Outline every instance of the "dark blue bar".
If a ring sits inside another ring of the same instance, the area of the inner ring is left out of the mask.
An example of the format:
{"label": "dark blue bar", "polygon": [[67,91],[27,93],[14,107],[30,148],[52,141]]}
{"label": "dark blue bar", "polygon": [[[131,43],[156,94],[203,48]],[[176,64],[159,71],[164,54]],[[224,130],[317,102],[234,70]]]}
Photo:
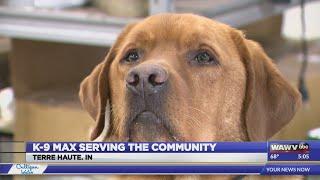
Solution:
{"label": "dark blue bar", "polygon": [[263,169],[261,172],[261,175],[320,175],[320,164],[299,164],[301,165],[295,164],[267,164]]}
{"label": "dark blue bar", "polygon": [[[148,143],[149,151],[129,151],[128,142],[28,142],[26,146],[26,152],[29,153],[35,152],[40,153],[54,153],[52,152],[61,153],[82,153],[80,152],[87,153],[126,153],[130,152],[139,153],[146,153],[150,152],[155,153],[177,153],[186,152],[186,151],[153,151],[151,148],[152,145],[161,143],[163,142],[152,142]],[[215,153],[237,153],[235,152],[242,153],[257,153],[261,152],[263,153],[267,153],[267,142],[167,142],[164,144],[190,144],[194,143],[198,144],[199,143],[217,143],[216,148],[215,146],[215,151],[211,151],[210,148],[208,150],[196,151],[188,151],[187,152],[206,153],[210,152]],[[101,144],[99,145],[108,144],[122,144],[125,146],[125,150],[121,151],[80,151],[80,144],[84,143],[93,144]],[[67,149],[59,151],[53,149],[53,145],[59,143],[67,146],[71,143],[75,143],[75,149]],[[33,145],[37,143],[41,144],[37,147],[42,147],[39,150],[33,149]],[[140,142],[143,143],[145,142]]]}
{"label": "dark blue bar", "polygon": [[103,165],[98,166],[96,165],[68,165],[70,166],[62,165],[63,166],[55,165],[49,165],[47,169],[43,172],[46,174],[53,174],[57,173],[66,174],[74,174],[72,173],[79,174],[232,174],[247,174],[260,173],[264,166],[248,166],[225,166],[227,165],[221,166],[212,165],[210,166],[206,165],[180,166],[177,165],[173,166],[163,166],[155,165],[141,166],[137,165],[123,166],[111,165],[113,166]]}
{"label": "dark blue bar", "polygon": [[[43,174],[160,174],[201,174],[250,174],[273,175],[320,175],[320,164],[278,164],[256,165],[190,165],[74,165],[56,164],[52,165],[49,164],[47,168]],[[0,175],[7,175],[9,171],[13,164],[0,164]]]}
{"label": "dark blue bar", "polygon": [[9,171],[13,164],[0,164],[0,174],[7,174]]}

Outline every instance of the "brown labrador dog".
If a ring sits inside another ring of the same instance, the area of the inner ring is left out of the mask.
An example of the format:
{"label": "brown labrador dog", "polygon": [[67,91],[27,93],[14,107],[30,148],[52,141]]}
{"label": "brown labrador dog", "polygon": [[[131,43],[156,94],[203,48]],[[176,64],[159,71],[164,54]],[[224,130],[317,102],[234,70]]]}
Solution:
{"label": "brown labrador dog", "polygon": [[270,59],[256,42],[246,39],[243,33],[229,26],[204,17],[191,14],[161,14],[149,17],[142,21],[127,26],[120,35],[103,62],[99,64],[87,78],[82,82],[79,95],[83,106],[95,120],[96,124],[91,134],[91,140],[118,141],[261,141],[266,140],[276,133],[292,119],[301,102],[300,95],[283,77]]}

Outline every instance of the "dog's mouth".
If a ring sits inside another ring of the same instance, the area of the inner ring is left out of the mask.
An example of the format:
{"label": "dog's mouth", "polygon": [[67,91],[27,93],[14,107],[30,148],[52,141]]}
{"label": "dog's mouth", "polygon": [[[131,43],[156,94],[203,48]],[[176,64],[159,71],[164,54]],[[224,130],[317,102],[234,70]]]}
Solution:
{"label": "dog's mouth", "polygon": [[139,142],[170,141],[177,141],[177,139],[172,133],[170,129],[166,123],[154,113],[150,111],[143,111],[136,116],[130,124],[129,131],[129,141],[135,142]]}

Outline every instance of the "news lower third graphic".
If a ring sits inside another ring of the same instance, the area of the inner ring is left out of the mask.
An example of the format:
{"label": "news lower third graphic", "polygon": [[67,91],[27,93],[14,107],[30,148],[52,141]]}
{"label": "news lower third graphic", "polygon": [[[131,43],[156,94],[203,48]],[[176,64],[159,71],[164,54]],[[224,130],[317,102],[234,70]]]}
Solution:
{"label": "news lower third graphic", "polygon": [[[320,175],[320,141],[315,141],[283,141],[261,142],[31,142],[23,143],[24,147],[17,151],[12,152],[23,156],[23,161],[18,163],[2,162],[0,157],[0,175],[17,174],[31,175],[59,174],[169,174],[239,174],[243,175],[247,174],[264,175]],[[4,144],[0,143],[0,155],[10,153],[1,150]]]}

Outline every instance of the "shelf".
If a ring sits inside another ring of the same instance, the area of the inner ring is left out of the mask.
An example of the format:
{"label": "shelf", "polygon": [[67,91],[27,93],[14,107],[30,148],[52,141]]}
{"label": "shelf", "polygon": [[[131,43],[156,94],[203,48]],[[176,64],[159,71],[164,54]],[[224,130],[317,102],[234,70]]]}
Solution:
{"label": "shelf", "polygon": [[40,40],[58,42],[81,44],[103,46],[107,46],[113,43],[119,33],[124,25],[135,20],[130,18],[117,18],[104,15],[89,10],[69,11],[42,10],[36,9],[12,9],[0,7],[0,35],[21,39]]}
{"label": "shelf", "polygon": [[17,98],[18,100],[41,105],[49,107],[60,107],[69,108],[82,109],[80,103],[78,95],[78,87],[72,86],[68,86],[70,87],[63,87],[51,89],[46,89],[35,91],[34,93],[27,95],[29,96],[21,97]]}
{"label": "shelf", "polygon": [[[72,9],[64,10],[53,10],[30,8],[16,8],[0,7],[0,35],[13,38],[24,39],[48,41],[89,45],[102,46],[109,46],[113,43],[124,26],[129,23],[139,21],[141,18],[122,18],[109,16],[93,8]],[[173,3],[176,12],[188,12],[200,14],[228,24],[235,27],[240,27],[265,18],[282,13],[286,9],[295,5],[299,4],[299,1],[294,0],[289,3],[272,3],[272,1],[250,0],[237,1],[233,0],[221,1],[205,1],[201,4],[194,0],[172,1],[165,1]]]}

